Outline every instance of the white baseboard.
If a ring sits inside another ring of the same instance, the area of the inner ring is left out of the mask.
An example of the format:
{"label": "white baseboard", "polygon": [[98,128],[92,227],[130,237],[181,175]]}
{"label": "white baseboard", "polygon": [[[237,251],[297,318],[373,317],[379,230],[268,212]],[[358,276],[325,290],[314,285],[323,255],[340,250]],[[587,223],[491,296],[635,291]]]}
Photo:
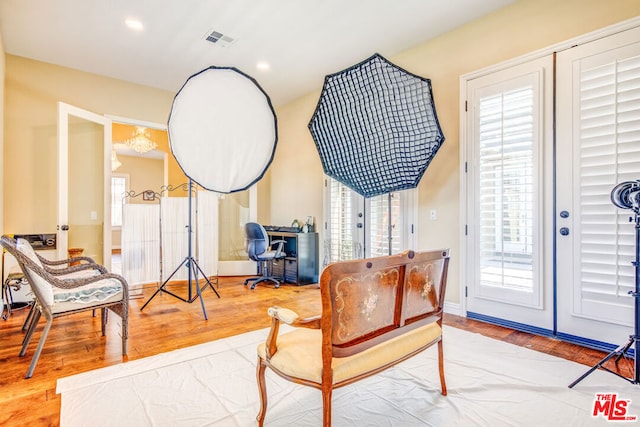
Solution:
{"label": "white baseboard", "polygon": [[454,303],[446,302],[445,300],[444,308],[444,312],[448,314],[457,315],[457,316],[466,317],[462,310],[462,306],[458,303]]}

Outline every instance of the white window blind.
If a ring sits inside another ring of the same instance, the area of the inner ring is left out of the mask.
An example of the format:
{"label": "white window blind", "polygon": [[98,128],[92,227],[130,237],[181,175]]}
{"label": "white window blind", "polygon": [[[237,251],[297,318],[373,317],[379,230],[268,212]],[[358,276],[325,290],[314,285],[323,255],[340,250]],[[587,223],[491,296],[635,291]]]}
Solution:
{"label": "white window blind", "polygon": [[393,192],[392,193],[384,194],[370,198],[368,206],[370,211],[369,218],[370,256],[382,256],[399,253],[403,250],[402,234],[401,197],[401,192]]}
{"label": "white window blind", "polygon": [[330,215],[328,227],[329,229],[330,240],[325,242],[326,247],[328,244],[329,262],[354,259],[354,240],[352,220],[354,210],[352,192],[348,187],[333,179],[329,179],[330,193]]}
{"label": "white window blind", "polygon": [[640,56],[590,67],[586,66],[580,70],[579,113],[579,136],[580,224],[580,262],[577,266],[581,288],[579,311],[583,314],[602,317],[602,304],[631,306],[633,300],[627,293],[634,288],[634,270],[631,263],[635,258],[635,230],[629,219],[631,212],[616,208],[610,201],[611,189],[620,182],[640,179]]}
{"label": "white window blind", "polygon": [[478,144],[478,227],[480,284],[486,286],[531,291],[533,287],[534,239],[534,226],[536,215],[534,205],[537,176],[535,169],[535,146],[534,135],[537,117],[534,82],[525,80],[522,84],[494,87],[478,100],[476,121]]}

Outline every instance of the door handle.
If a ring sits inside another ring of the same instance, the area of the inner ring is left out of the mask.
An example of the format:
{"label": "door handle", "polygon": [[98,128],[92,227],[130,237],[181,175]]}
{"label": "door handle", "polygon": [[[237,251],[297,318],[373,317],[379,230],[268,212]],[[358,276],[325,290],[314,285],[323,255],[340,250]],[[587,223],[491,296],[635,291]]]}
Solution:
{"label": "door handle", "polygon": [[69,226],[67,225],[61,225],[63,226],[58,226],[58,229],[63,231],[67,231],[69,230]]}
{"label": "door handle", "polygon": [[561,227],[559,231],[561,235],[566,236],[570,234],[570,232],[569,228],[565,227]]}
{"label": "door handle", "polygon": [[560,212],[560,217],[563,218],[568,218],[570,215],[568,211],[564,210]]}

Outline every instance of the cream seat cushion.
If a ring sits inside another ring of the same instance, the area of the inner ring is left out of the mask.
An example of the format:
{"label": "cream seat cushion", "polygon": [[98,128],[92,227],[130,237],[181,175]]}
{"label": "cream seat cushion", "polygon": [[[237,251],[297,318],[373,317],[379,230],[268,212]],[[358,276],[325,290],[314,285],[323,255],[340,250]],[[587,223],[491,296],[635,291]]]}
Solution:
{"label": "cream seat cushion", "polygon": [[[436,322],[405,333],[352,356],[341,358],[333,358],[333,384],[338,383],[387,365],[438,339],[442,334],[442,329]],[[271,366],[286,375],[307,380],[320,384],[322,371],[322,351],[321,347],[322,333],[319,329],[299,328],[293,331],[279,335],[277,341],[277,352],[270,360]],[[258,353],[259,357],[266,360],[266,343],[258,345]]]}

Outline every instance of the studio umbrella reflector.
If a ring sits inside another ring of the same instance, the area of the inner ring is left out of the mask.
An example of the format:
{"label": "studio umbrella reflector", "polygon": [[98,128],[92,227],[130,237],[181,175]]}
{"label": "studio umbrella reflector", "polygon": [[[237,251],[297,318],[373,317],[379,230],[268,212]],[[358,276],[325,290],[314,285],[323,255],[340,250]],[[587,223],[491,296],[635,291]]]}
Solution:
{"label": "studio umbrella reflector", "polygon": [[367,60],[337,73],[326,76],[318,104],[308,126],[317,148],[325,173],[362,195],[368,197],[416,187],[428,166],[445,139],[438,121],[434,104],[430,80],[410,73],[376,54]]}
{"label": "studio umbrella reflector", "polygon": [[277,130],[276,117],[270,99],[255,80],[233,67],[216,67],[212,66],[190,77],[175,96],[168,121],[168,129],[171,151],[186,176],[205,189],[222,193],[230,193],[245,190],[262,178],[273,158],[277,141]]}

